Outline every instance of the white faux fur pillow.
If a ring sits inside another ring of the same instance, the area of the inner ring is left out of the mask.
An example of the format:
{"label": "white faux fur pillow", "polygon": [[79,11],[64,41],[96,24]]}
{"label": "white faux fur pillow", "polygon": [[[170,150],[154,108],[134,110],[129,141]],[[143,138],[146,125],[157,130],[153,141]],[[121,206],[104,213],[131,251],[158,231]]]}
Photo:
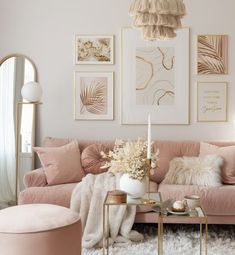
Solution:
{"label": "white faux fur pillow", "polygon": [[189,185],[210,186],[222,186],[221,179],[221,173],[220,168],[223,163],[223,158],[217,155],[205,155],[207,156],[195,157],[180,157],[172,159],[170,162],[169,170],[164,179],[162,183],[169,184],[182,184]]}

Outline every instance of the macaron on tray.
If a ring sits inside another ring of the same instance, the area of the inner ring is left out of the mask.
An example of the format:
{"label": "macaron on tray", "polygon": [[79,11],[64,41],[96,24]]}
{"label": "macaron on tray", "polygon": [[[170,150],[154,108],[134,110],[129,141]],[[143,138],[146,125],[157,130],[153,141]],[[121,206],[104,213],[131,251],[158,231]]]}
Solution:
{"label": "macaron on tray", "polygon": [[181,201],[182,200],[177,200],[172,203],[171,207],[166,208],[168,213],[178,215],[185,215],[189,214],[189,212],[187,204],[185,200]]}

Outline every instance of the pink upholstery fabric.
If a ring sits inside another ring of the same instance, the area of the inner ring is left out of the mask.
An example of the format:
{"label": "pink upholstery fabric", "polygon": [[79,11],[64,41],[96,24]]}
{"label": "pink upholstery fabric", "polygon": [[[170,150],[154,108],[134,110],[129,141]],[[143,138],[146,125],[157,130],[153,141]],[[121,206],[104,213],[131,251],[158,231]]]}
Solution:
{"label": "pink upholstery fabric", "polygon": [[199,142],[189,141],[155,141],[153,145],[153,151],[156,152],[158,148],[160,152],[159,157],[160,159],[158,163],[158,167],[156,171],[155,169],[155,173],[151,178],[152,180],[157,182],[158,183],[159,183],[164,179],[167,172],[169,168],[169,162],[175,157],[190,156],[197,156],[199,153],[199,149],[200,145]]}
{"label": "pink upholstery fabric", "polygon": [[50,137],[46,137],[43,142],[43,146],[46,147],[58,147],[63,146],[69,143],[75,139],[63,138],[58,138]]}
{"label": "pink upholstery fabric", "polygon": [[218,146],[202,142],[200,144],[200,155],[202,156],[210,154],[216,154],[220,156],[224,159],[224,163],[222,169],[221,175],[223,183],[228,184],[235,184],[235,146],[219,147]]}
{"label": "pink upholstery fabric", "polygon": [[64,206],[69,208],[70,206],[70,200],[72,192],[77,183],[70,183],[68,184],[64,184],[51,186],[39,187],[31,187],[24,190],[19,194],[19,199],[18,203],[21,204],[45,203]]}
{"label": "pink upholstery fabric", "polygon": [[107,160],[102,157],[101,154],[102,151],[106,153],[108,153],[110,149],[110,148],[106,146],[102,143],[96,143],[91,145],[90,145],[86,148],[83,151],[81,156],[82,166],[86,174],[87,173],[97,174],[108,171],[107,170],[107,168],[103,169],[101,169],[102,165],[103,167],[106,161],[107,163]]}
{"label": "pink upholstery fabric", "polygon": [[[223,224],[235,224],[234,207],[234,186],[222,186],[220,190],[216,190],[203,191],[193,186],[190,188],[187,186],[179,188],[172,187],[172,185],[168,188],[164,188],[160,185],[160,191],[162,190],[163,194],[167,195],[181,199],[185,194],[202,194],[204,197],[203,202],[208,213],[212,213],[207,220],[212,223]],[[200,149],[200,141],[156,141],[153,146],[155,152],[159,147],[160,151],[160,160],[159,168],[153,177],[154,182],[161,182],[168,170],[169,161],[173,158],[179,156],[198,156]],[[41,187],[32,187],[27,189],[20,193],[19,200],[20,204],[27,203],[48,203],[61,205],[69,207],[70,199],[72,191],[76,184],[77,183],[69,184]],[[46,138],[43,145],[52,147],[55,146],[61,146],[70,142],[73,139]],[[79,146],[81,153],[87,146],[99,142],[113,146],[114,142],[112,141],[95,141],[79,140]],[[156,222],[156,218],[151,217],[152,213],[137,213],[136,222]],[[235,142],[211,141],[207,143],[216,145],[220,147],[231,146],[235,146]],[[142,212],[147,212],[146,208],[141,208]],[[219,213],[219,215],[214,215],[214,213]],[[232,213],[232,215],[228,215],[227,213]],[[166,192],[169,188],[169,193]]]}
{"label": "pink upholstery fabric", "polygon": [[4,255],[66,255],[64,254],[73,255],[81,255],[81,238],[82,234],[81,229],[81,222],[79,221],[74,224],[61,228],[43,232],[32,233],[20,234],[14,234],[0,233],[0,240],[1,254]]}
{"label": "pink upholstery fabric", "polygon": [[177,200],[183,200],[185,195],[196,195],[200,196],[202,205],[205,211],[209,215],[214,215],[218,216],[223,215],[235,216],[235,199],[234,201],[235,193],[235,186],[228,185],[224,185],[219,187],[201,187],[194,185],[184,185],[164,184],[160,184],[158,191],[161,192],[162,198],[164,201],[170,198],[174,198]]}
{"label": "pink upholstery fabric", "polygon": [[66,208],[53,205],[44,205],[25,205],[8,208],[0,211],[0,245],[1,249],[0,253],[6,255],[53,255],[51,254],[62,255],[68,254],[71,255],[77,255],[81,254],[81,244],[82,230],[80,218],[78,214]]}
{"label": "pink upholstery fabric", "polygon": [[[74,140],[76,140],[77,139],[60,138],[46,137],[43,142],[43,146],[48,147],[57,147],[65,145]],[[97,143],[101,143],[110,148],[113,148],[114,144],[114,141],[96,140],[80,140],[79,138],[79,147],[81,152],[90,145]]]}
{"label": "pink upholstery fabric", "polygon": [[[95,174],[103,172],[107,171],[106,170],[102,170],[101,171],[100,166],[104,164],[104,159],[100,156],[100,151],[103,150],[107,152],[112,149],[114,145],[114,141],[91,141],[93,140],[85,141],[80,141],[79,139],[79,146],[81,154],[81,163],[85,174],[87,173],[91,173]],[[43,142],[44,147],[58,147],[63,146],[76,139],[60,138],[46,137]]]}
{"label": "pink upholstery fabric", "polygon": [[[156,152],[158,148],[160,151],[160,159],[158,163],[158,168],[155,172],[151,179],[156,182],[159,183],[164,179],[167,172],[169,168],[169,163],[173,158],[178,157],[187,156],[191,157],[194,156],[198,156],[200,151],[200,142],[198,141],[155,141],[153,145],[153,151]],[[221,147],[224,146],[228,146],[235,145],[235,142],[223,141],[209,141],[208,143]]]}
{"label": "pink upholstery fabric", "polygon": [[26,188],[31,187],[42,187],[47,185],[47,182],[45,172],[42,168],[41,168],[28,172],[24,175],[23,181],[24,185]]}
{"label": "pink upholstery fabric", "polygon": [[[4,209],[0,211],[0,232],[5,233],[28,233],[45,231],[60,228],[69,225],[73,224],[79,220],[80,220],[79,214],[67,208],[60,206],[48,204],[28,204],[24,205],[15,206]],[[55,215],[59,215],[59,217],[55,217]]]}
{"label": "pink upholstery fabric", "polygon": [[45,171],[47,182],[50,185],[65,183],[76,182],[80,181],[84,175],[84,173],[82,169],[80,156],[80,152],[77,141],[73,141],[66,145],[54,148],[55,147],[36,147],[33,149],[37,152],[41,162]]}
{"label": "pink upholstery fabric", "polygon": [[[70,201],[71,195],[73,190],[77,184],[78,183],[71,183],[69,184],[65,184],[52,186],[40,187],[34,187],[28,188],[21,192],[19,196],[19,200],[18,203],[21,204],[45,203],[54,204],[67,207],[68,209],[70,206]],[[137,208],[137,212],[147,212],[152,210],[148,207],[144,206],[138,206]],[[151,182],[150,184],[150,188],[151,192],[157,192],[157,188],[158,186],[155,182]]]}

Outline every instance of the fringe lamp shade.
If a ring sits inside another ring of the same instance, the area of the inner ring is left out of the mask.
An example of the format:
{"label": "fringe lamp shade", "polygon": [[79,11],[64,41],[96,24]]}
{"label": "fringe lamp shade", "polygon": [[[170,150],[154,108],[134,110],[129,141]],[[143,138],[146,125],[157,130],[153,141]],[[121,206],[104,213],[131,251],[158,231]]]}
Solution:
{"label": "fringe lamp shade", "polygon": [[160,39],[160,40],[174,38],[176,35],[175,30],[181,28],[181,20],[184,15],[185,17],[186,11],[185,6],[182,0],[133,0],[133,1],[130,7],[129,14],[133,19],[133,27],[142,29],[143,37],[146,40],[151,40],[149,41]]}

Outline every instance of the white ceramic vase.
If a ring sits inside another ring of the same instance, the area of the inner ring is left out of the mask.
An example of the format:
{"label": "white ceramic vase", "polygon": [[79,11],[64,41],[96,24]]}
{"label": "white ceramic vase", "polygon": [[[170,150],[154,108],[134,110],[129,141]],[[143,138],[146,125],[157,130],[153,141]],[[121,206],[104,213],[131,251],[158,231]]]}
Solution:
{"label": "white ceramic vase", "polygon": [[145,178],[141,181],[130,178],[128,174],[123,174],[120,179],[120,190],[124,191],[130,196],[134,198],[140,198],[144,196],[146,192],[147,186],[147,179]]}

